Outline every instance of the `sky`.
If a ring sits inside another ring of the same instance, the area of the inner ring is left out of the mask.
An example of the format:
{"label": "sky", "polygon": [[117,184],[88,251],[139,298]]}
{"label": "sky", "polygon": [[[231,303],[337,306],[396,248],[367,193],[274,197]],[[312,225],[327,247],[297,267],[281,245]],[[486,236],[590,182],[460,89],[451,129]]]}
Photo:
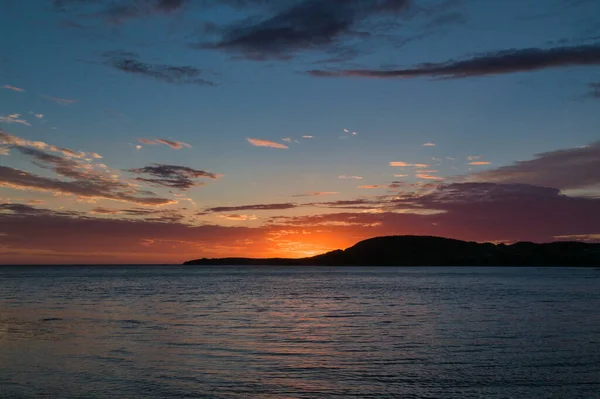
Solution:
{"label": "sky", "polygon": [[509,243],[520,241],[546,242],[559,240],[600,241],[600,2],[591,0],[176,0],[3,0],[0,21],[0,264],[177,263],[200,257],[303,257],[349,246],[368,237],[398,234],[433,235],[480,242]]}

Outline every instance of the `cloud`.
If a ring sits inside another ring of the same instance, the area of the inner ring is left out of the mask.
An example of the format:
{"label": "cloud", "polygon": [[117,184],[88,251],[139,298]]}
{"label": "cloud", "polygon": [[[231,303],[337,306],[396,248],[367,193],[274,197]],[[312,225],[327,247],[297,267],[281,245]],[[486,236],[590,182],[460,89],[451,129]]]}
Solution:
{"label": "cloud", "polygon": [[163,64],[156,64],[146,63],[138,60],[138,54],[120,51],[118,51],[104,53],[106,59],[104,63],[109,66],[124,72],[141,76],[173,84],[195,84],[212,86],[216,84],[202,77],[206,73],[200,69],[190,66],[175,66]]}
{"label": "cloud", "polygon": [[25,90],[21,88],[9,85],[3,85],[2,88],[14,91],[23,93]]}
{"label": "cloud", "polygon": [[409,175],[405,174],[394,174],[394,177],[406,177]]}
{"label": "cloud", "polygon": [[416,177],[420,179],[432,180],[436,180],[440,181],[445,179],[444,178],[437,176],[425,173],[418,173],[417,172]]}
{"label": "cloud", "polygon": [[490,165],[491,163],[492,162],[484,161],[471,161],[473,162],[469,162],[469,165],[479,166],[486,165]]}
{"label": "cloud", "polygon": [[305,135],[301,137],[305,139],[311,139],[315,137],[310,135],[309,135]]}
{"label": "cloud", "polygon": [[389,163],[389,165],[393,167],[410,167],[421,168],[425,168],[429,166],[428,164],[422,164],[418,163],[416,164],[412,164],[401,161],[394,161]]}
{"label": "cloud", "polygon": [[282,141],[287,142],[288,142],[288,143],[292,141],[292,139],[288,137],[289,138],[282,138]]}
{"label": "cloud", "polygon": [[361,185],[356,187],[356,188],[361,189],[374,189],[378,188],[385,187],[384,185]]}
{"label": "cloud", "polygon": [[204,185],[205,183],[195,180],[200,178],[217,179],[222,176],[214,173],[183,166],[159,164],[154,164],[141,168],[127,169],[128,172],[136,174],[146,174],[152,176],[151,178],[137,177],[136,180],[150,184],[183,190],[189,189],[193,187]]}
{"label": "cloud", "polygon": [[327,49],[335,54],[347,50],[337,42],[343,37],[352,35],[354,28],[371,16],[386,15],[394,16],[407,10],[411,3],[407,0],[355,0],[337,1],[301,0],[282,7],[275,7],[275,14],[264,17],[259,20],[250,19],[237,25],[221,28],[222,34],[218,40],[211,43],[201,43],[195,47],[223,50],[236,53],[245,58],[253,60],[280,59],[293,58],[296,53],[308,50]]}
{"label": "cloud", "polygon": [[138,138],[137,140],[142,143],[149,145],[163,144],[168,146],[174,149],[181,149],[185,147],[188,148],[192,148],[190,144],[183,142],[164,139],[154,139]]}
{"label": "cloud", "polygon": [[20,119],[21,114],[9,114],[11,115],[3,116],[0,115],[0,123],[13,124],[13,123],[22,124],[26,126],[31,126],[31,124],[27,121],[23,119]]}
{"label": "cloud", "polygon": [[79,100],[71,99],[67,99],[55,97],[53,97],[45,95],[40,95],[40,97],[44,98],[62,105],[77,103],[78,101]]}
{"label": "cloud", "polygon": [[235,214],[227,214],[223,215],[219,215],[219,217],[229,220],[234,221],[250,221],[257,220],[257,216],[253,215]]}
{"label": "cloud", "polygon": [[471,160],[475,160],[483,158],[483,156],[468,156],[467,159],[471,161]]}
{"label": "cloud", "polygon": [[141,150],[142,148],[142,146],[141,145],[137,145],[134,147],[138,150]]}
{"label": "cloud", "polygon": [[426,147],[432,147],[436,146],[436,144],[431,142],[426,142],[428,143],[424,143],[423,146]]}
{"label": "cloud", "polygon": [[343,77],[398,78],[433,77],[452,78],[462,78],[533,71],[550,68],[600,65],[600,44],[558,47],[546,49],[537,48],[513,49],[492,52],[479,56],[460,61],[452,60],[441,63],[428,63],[419,65],[413,68],[390,70],[378,70],[362,69],[329,71],[321,70],[313,70],[308,72],[311,76],[322,77]]}
{"label": "cloud", "polygon": [[67,148],[54,146],[40,141],[33,141],[9,134],[0,129],[0,145],[20,147],[25,147],[59,153],[67,157],[82,159],[88,157],[98,159],[103,157],[94,152],[87,153],[82,151],[75,151]]}
{"label": "cloud", "polygon": [[42,114],[35,114],[35,117],[39,119],[43,119],[44,115]]}
{"label": "cloud", "polygon": [[317,196],[337,195],[340,193],[338,192],[331,192],[315,191],[317,192],[312,192],[303,194],[293,195],[293,197],[298,197]]}
{"label": "cloud", "polygon": [[272,204],[266,204],[246,205],[236,206],[218,207],[214,207],[205,209],[205,212],[217,213],[226,212],[249,211],[247,210],[260,211],[284,210],[296,208],[299,206],[294,203],[274,203]]}
{"label": "cloud", "polygon": [[364,178],[361,176],[353,176],[341,175],[337,177],[340,179],[357,179],[359,180]]}
{"label": "cloud", "polygon": [[0,186],[21,190],[31,190],[49,192],[66,195],[74,195],[78,197],[106,199],[134,203],[147,206],[159,206],[173,204],[178,202],[173,200],[155,197],[140,197],[135,195],[135,190],[121,183],[108,181],[88,179],[81,178],[74,181],[63,181],[56,179],[43,177],[21,170],[8,167],[0,166]]}
{"label": "cloud", "polygon": [[[4,247],[2,258],[5,262],[70,263],[84,262],[105,263],[177,263],[198,257],[249,256],[256,257],[304,255],[287,249],[290,243],[321,252],[350,246],[360,240],[376,236],[400,234],[433,235],[472,241],[514,242],[519,241],[547,242],[557,239],[598,240],[600,221],[600,199],[571,197],[562,194],[556,189],[517,184],[473,183],[456,183],[449,185],[440,185],[424,194],[411,193],[368,199],[322,203],[325,207],[355,207],[356,211],[327,213],[288,217],[280,216],[261,226],[252,227],[203,225],[195,226],[178,221],[125,219],[100,217],[75,213],[64,213],[36,208],[10,207],[2,217],[2,227],[6,234],[0,238]],[[328,248],[322,248],[325,241]]]}
{"label": "cloud", "polygon": [[248,142],[255,146],[261,147],[265,147],[281,149],[287,149],[290,148],[286,145],[266,140],[257,139],[253,138],[247,138]]}
{"label": "cloud", "polygon": [[520,161],[510,165],[491,170],[476,173],[463,177],[468,181],[492,182],[509,184],[516,183],[528,184],[546,187],[551,187],[563,190],[568,189],[577,189],[596,186],[600,185],[600,142],[596,142],[586,146],[559,150],[537,154],[533,160]]}
{"label": "cloud", "polygon": [[[81,8],[85,8],[88,17],[99,17],[112,24],[120,24],[132,19],[157,15],[170,15],[179,10],[189,1],[187,0],[167,0],[137,1],[105,2],[101,0],[53,0],[56,11],[68,11],[74,9],[81,12]],[[80,26],[75,22],[69,21],[71,25]]]}

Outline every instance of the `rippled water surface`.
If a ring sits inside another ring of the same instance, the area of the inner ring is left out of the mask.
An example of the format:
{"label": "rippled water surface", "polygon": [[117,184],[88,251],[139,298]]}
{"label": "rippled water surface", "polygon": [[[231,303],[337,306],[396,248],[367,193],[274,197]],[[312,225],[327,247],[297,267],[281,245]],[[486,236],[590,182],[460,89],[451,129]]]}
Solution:
{"label": "rippled water surface", "polygon": [[0,268],[0,398],[38,397],[56,398],[422,398],[600,398],[600,270],[557,268],[280,268],[87,267],[47,268]]}

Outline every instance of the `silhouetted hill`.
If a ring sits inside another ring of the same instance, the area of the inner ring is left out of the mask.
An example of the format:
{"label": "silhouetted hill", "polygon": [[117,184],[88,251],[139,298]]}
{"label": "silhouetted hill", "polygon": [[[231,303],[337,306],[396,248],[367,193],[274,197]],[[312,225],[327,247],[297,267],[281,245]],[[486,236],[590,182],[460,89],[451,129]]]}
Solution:
{"label": "silhouetted hill", "polygon": [[579,242],[556,242],[539,244],[528,242],[519,242],[512,245],[470,242],[439,237],[423,236],[385,236],[364,240],[345,250],[337,250],[312,257],[295,259],[283,258],[268,258],[264,259],[248,258],[235,258],[199,259],[185,262],[184,265],[272,265],[295,266],[304,265],[327,266],[600,266],[600,244],[591,244]]}

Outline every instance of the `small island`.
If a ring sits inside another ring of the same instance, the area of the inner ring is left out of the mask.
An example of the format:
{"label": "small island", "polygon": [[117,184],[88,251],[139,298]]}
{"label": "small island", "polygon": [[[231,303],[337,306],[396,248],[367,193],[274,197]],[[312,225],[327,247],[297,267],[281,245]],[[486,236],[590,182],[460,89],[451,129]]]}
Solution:
{"label": "small island", "polygon": [[197,265],[302,266],[582,266],[595,267],[600,266],[600,243],[589,243],[569,241],[562,241],[547,243],[519,242],[510,245],[502,244],[471,242],[432,236],[414,236],[407,235],[377,237],[361,241],[345,250],[337,250],[308,258],[206,258],[187,261],[183,265]]}

